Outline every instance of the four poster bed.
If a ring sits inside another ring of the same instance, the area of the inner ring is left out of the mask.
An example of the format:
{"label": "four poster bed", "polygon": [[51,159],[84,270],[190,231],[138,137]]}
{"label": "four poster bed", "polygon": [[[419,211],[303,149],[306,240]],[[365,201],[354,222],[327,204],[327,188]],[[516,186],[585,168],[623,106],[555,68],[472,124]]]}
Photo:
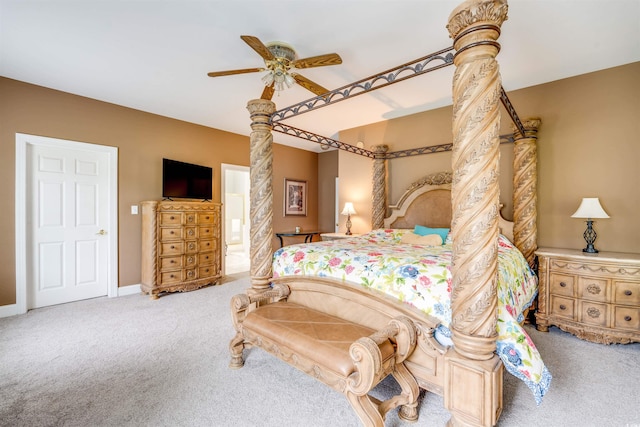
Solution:
{"label": "four poster bed", "polygon": [[[442,395],[453,426],[495,426],[502,409],[502,376],[504,367],[526,382],[539,402],[551,379],[528,336],[519,324],[537,292],[533,268],[536,245],[536,135],[540,120],[520,121],[502,89],[495,57],[499,49],[497,41],[502,23],[506,18],[507,6],[504,0],[469,0],[453,11],[447,26],[454,41],[456,70],[453,85],[453,173],[426,177],[408,190],[386,220],[386,147],[377,147],[373,156],[373,193],[372,232],[360,238],[281,248],[272,258],[272,131],[280,126],[272,101],[254,100],[247,105],[251,113],[251,266],[252,288],[232,300],[232,313],[237,333],[231,343],[232,367],[242,367],[242,351],[244,347],[259,346],[344,393],[365,425],[381,425],[387,410],[399,406],[402,419],[416,420],[417,386]],[[499,216],[498,184],[499,104],[501,100],[514,120],[514,221],[511,225]],[[343,330],[364,327],[374,340],[335,349],[301,331],[327,324],[324,315],[343,325]],[[401,394],[383,403],[368,398],[368,391],[390,372],[402,386]],[[349,352],[353,361],[334,361],[330,350]],[[443,236],[430,242],[421,241],[418,231],[427,239],[441,231]],[[416,255],[414,261],[400,260],[400,253]],[[303,328],[294,332],[288,325],[295,320]],[[331,103],[331,96],[314,98],[318,102]],[[287,318],[293,306],[301,317]],[[313,318],[313,327],[301,319]],[[425,270],[435,266],[436,273]],[[360,385],[368,377],[367,387]]]}

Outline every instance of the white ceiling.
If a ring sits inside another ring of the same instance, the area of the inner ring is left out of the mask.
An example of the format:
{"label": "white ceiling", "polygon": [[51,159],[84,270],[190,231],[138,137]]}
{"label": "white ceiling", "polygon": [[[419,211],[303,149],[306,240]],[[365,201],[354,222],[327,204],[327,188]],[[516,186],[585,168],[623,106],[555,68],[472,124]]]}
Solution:
{"label": "white ceiling", "polygon": [[[264,66],[260,56],[240,39],[240,35],[254,35],[265,43],[278,40],[294,46],[300,58],[335,52],[344,59],[341,65],[301,70],[301,74],[331,90],[451,46],[446,27],[449,14],[461,1],[443,0],[307,0],[233,1],[75,0],[0,0],[0,75],[9,78],[244,135],[250,134],[247,100],[260,97],[263,87],[260,73],[209,78],[207,72]],[[500,62],[504,88],[509,91],[640,60],[640,0],[510,0],[509,17],[502,27]],[[452,66],[289,120],[285,123],[329,137],[336,137],[337,131],[450,104]],[[278,109],[315,96],[298,85],[273,96]],[[275,133],[275,142],[315,151],[320,149],[318,144]]]}

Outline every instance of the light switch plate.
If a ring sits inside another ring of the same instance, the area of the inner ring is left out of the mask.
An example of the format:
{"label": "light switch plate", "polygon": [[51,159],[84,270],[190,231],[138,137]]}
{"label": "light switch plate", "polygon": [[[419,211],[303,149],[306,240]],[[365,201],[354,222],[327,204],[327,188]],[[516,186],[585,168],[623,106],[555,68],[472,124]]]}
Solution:
{"label": "light switch plate", "polygon": [[133,215],[137,215],[138,213],[138,205],[131,205],[131,214]]}

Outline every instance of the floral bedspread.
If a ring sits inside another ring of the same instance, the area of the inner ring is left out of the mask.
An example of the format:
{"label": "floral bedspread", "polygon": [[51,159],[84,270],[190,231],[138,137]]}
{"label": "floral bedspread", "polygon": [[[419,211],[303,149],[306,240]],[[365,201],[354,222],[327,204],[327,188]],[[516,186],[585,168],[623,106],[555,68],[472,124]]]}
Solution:
{"label": "floral bedspread", "polygon": [[[438,329],[441,335],[450,336],[449,326],[451,321],[451,293],[452,275],[450,269],[452,257],[452,245],[448,242],[441,246],[430,246],[400,243],[402,234],[414,232],[409,229],[379,229],[362,236],[336,240],[292,245],[281,248],[274,253],[273,272],[274,277],[297,275],[306,275],[336,278],[379,290],[415,307],[440,320],[441,325]],[[497,353],[510,373],[525,382],[532,391],[538,405],[550,386],[551,376],[534,344],[519,322],[523,319],[523,311],[531,305],[537,293],[537,278],[522,255],[506,237],[499,236],[499,255]]]}

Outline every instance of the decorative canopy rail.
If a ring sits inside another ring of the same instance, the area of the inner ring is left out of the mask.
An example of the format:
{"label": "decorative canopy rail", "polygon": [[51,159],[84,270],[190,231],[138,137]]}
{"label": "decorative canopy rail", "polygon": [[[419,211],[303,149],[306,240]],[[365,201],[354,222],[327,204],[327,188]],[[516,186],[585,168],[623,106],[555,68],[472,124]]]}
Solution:
{"label": "decorative canopy rail", "polygon": [[[276,111],[270,119],[274,123],[289,118],[363,94],[402,81],[448,66],[453,64],[453,47],[449,47],[416,60],[399,66],[328,92],[324,94]],[[444,63],[427,68],[427,65],[434,60],[440,60]],[[449,52],[447,55],[443,56],[445,52]]]}
{"label": "decorative canopy rail", "polygon": [[[452,65],[454,57],[453,47],[449,47],[418,59],[380,73],[330,91],[325,94],[309,99],[274,112],[270,119],[274,131],[321,144],[325,148],[331,147],[367,157],[389,159],[441,152],[451,151],[452,143],[443,144],[385,153],[376,154],[368,150],[308,131],[284,124],[280,121],[290,118],[363,94],[433,71]],[[504,88],[500,86],[502,103],[519,131],[524,136],[525,129],[507,95]],[[514,143],[514,135],[500,135],[500,143]],[[431,62],[437,60],[443,62],[427,68]]]}

